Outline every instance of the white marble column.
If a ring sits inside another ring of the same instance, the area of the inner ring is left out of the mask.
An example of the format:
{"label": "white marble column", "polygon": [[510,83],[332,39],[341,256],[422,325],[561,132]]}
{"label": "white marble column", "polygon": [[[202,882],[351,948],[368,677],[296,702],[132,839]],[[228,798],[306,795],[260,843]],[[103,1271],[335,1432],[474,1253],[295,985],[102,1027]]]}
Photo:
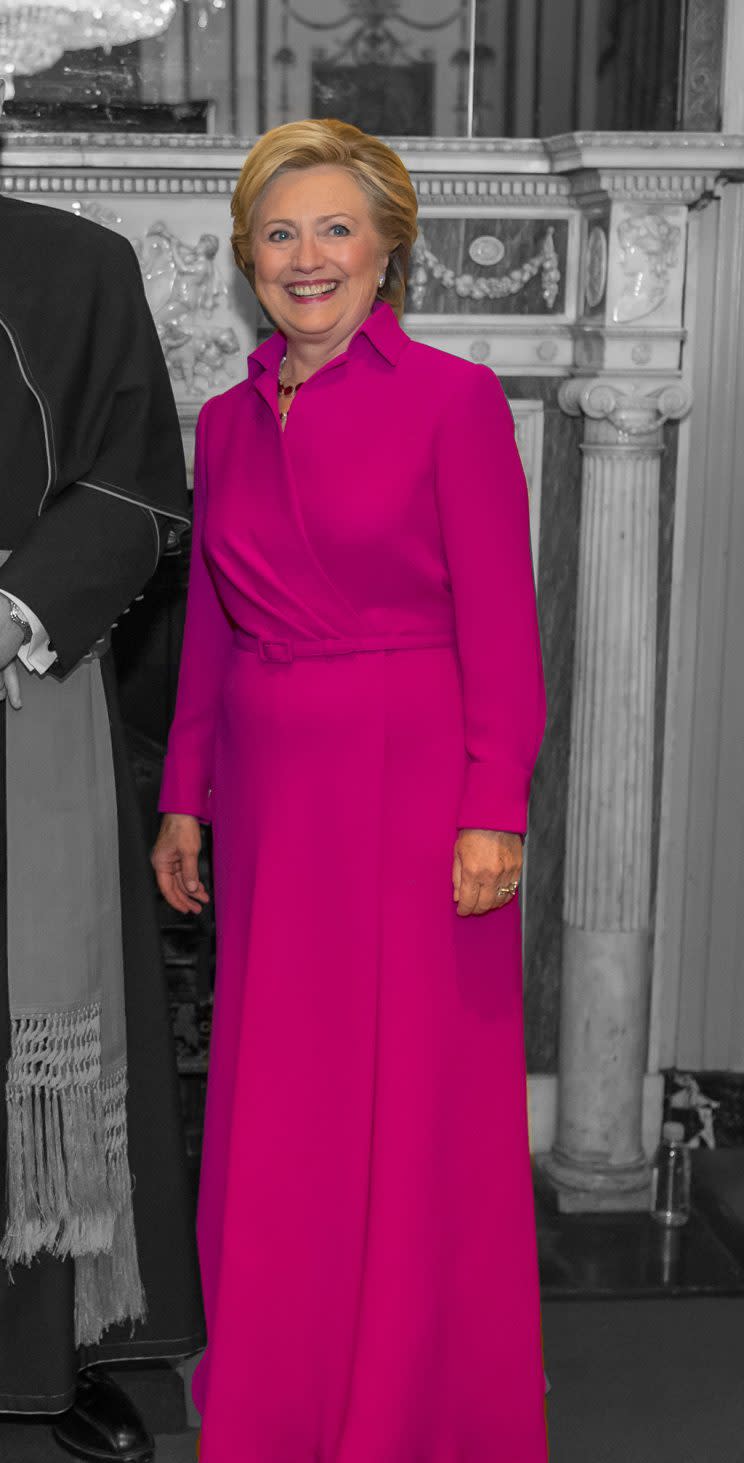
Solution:
{"label": "white marble column", "polygon": [[647,1050],[650,984],[649,909],[655,683],[659,473],[664,421],[682,416],[689,404],[682,385],[573,378],[560,387],[561,406],[572,415],[584,415],[582,510],[569,783],[557,1138],[544,1164],[563,1210],[644,1208],[648,1195],[648,1167],[642,1144],[642,1102]]}

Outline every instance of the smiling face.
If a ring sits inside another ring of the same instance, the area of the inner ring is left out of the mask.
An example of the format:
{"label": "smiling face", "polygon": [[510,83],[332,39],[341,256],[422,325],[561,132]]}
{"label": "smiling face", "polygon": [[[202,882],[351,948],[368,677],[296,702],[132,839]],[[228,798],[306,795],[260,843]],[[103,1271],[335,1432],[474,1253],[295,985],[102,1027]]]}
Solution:
{"label": "smiling face", "polygon": [[332,348],[349,338],[369,314],[389,258],[384,242],[374,226],[365,194],[350,173],[341,168],[323,165],[288,172],[272,181],[257,206],[253,232],[253,255],[256,294],[266,310],[288,341],[324,344]]}

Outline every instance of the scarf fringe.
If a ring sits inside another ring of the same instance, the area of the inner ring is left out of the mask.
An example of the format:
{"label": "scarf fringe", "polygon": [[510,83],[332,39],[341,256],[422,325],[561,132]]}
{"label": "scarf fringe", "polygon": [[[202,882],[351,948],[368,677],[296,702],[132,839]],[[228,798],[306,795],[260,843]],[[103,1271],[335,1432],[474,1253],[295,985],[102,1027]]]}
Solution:
{"label": "scarf fringe", "polygon": [[28,1264],[43,1250],[75,1261],[75,1328],[77,1345],[95,1344],[109,1325],[129,1319],[133,1322],[146,1318],[146,1302],[139,1269],[128,1156],[126,1108],[127,1072],[125,1063],[104,1079],[101,1074],[99,1004],[67,1011],[14,1019],[6,1093],[8,1123],[7,1146],[7,1224],[0,1251],[9,1270],[16,1263]]}
{"label": "scarf fringe", "polygon": [[145,1322],[147,1315],[146,1298],[140,1275],[132,1200],[132,1183],[128,1162],[126,1132],[126,1069],[122,1066],[104,1089],[104,1099],[108,1188],[113,1214],[113,1231],[110,1244],[77,1258],[75,1270],[75,1323],[76,1345],[95,1345],[105,1327],[130,1320],[133,1332],[135,1321]]}

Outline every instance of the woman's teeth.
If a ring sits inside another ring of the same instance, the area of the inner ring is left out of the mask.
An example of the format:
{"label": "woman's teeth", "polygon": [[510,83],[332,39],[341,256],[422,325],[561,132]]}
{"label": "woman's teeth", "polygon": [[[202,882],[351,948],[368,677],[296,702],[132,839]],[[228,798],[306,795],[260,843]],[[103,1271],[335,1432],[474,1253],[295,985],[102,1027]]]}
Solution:
{"label": "woman's teeth", "polygon": [[337,286],[335,281],[331,283],[323,285],[305,285],[289,286],[288,289],[290,293],[301,297],[305,297],[321,295],[333,292]]}

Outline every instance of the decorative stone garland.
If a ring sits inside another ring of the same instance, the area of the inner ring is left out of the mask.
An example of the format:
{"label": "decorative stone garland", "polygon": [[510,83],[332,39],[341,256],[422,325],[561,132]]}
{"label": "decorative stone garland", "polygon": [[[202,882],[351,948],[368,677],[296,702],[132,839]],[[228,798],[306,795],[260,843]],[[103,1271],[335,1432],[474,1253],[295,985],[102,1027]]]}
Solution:
{"label": "decorative stone garland", "polygon": [[494,278],[482,277],[476,278],[468,273],[459,274],[442,263],[427,245],[421,231],[412,251],[413,269],[410,284],[410,297],[414,309],[420,309],[423,303],[424,291],[430,276],[455,292],[460,299],[487,300],[503,299],[518,294],[540,271],[542,275],[542,295],[548,308],[552,309],[557,297],[561,278],[553,228],[548,226],[541,250],[523,265]]}

